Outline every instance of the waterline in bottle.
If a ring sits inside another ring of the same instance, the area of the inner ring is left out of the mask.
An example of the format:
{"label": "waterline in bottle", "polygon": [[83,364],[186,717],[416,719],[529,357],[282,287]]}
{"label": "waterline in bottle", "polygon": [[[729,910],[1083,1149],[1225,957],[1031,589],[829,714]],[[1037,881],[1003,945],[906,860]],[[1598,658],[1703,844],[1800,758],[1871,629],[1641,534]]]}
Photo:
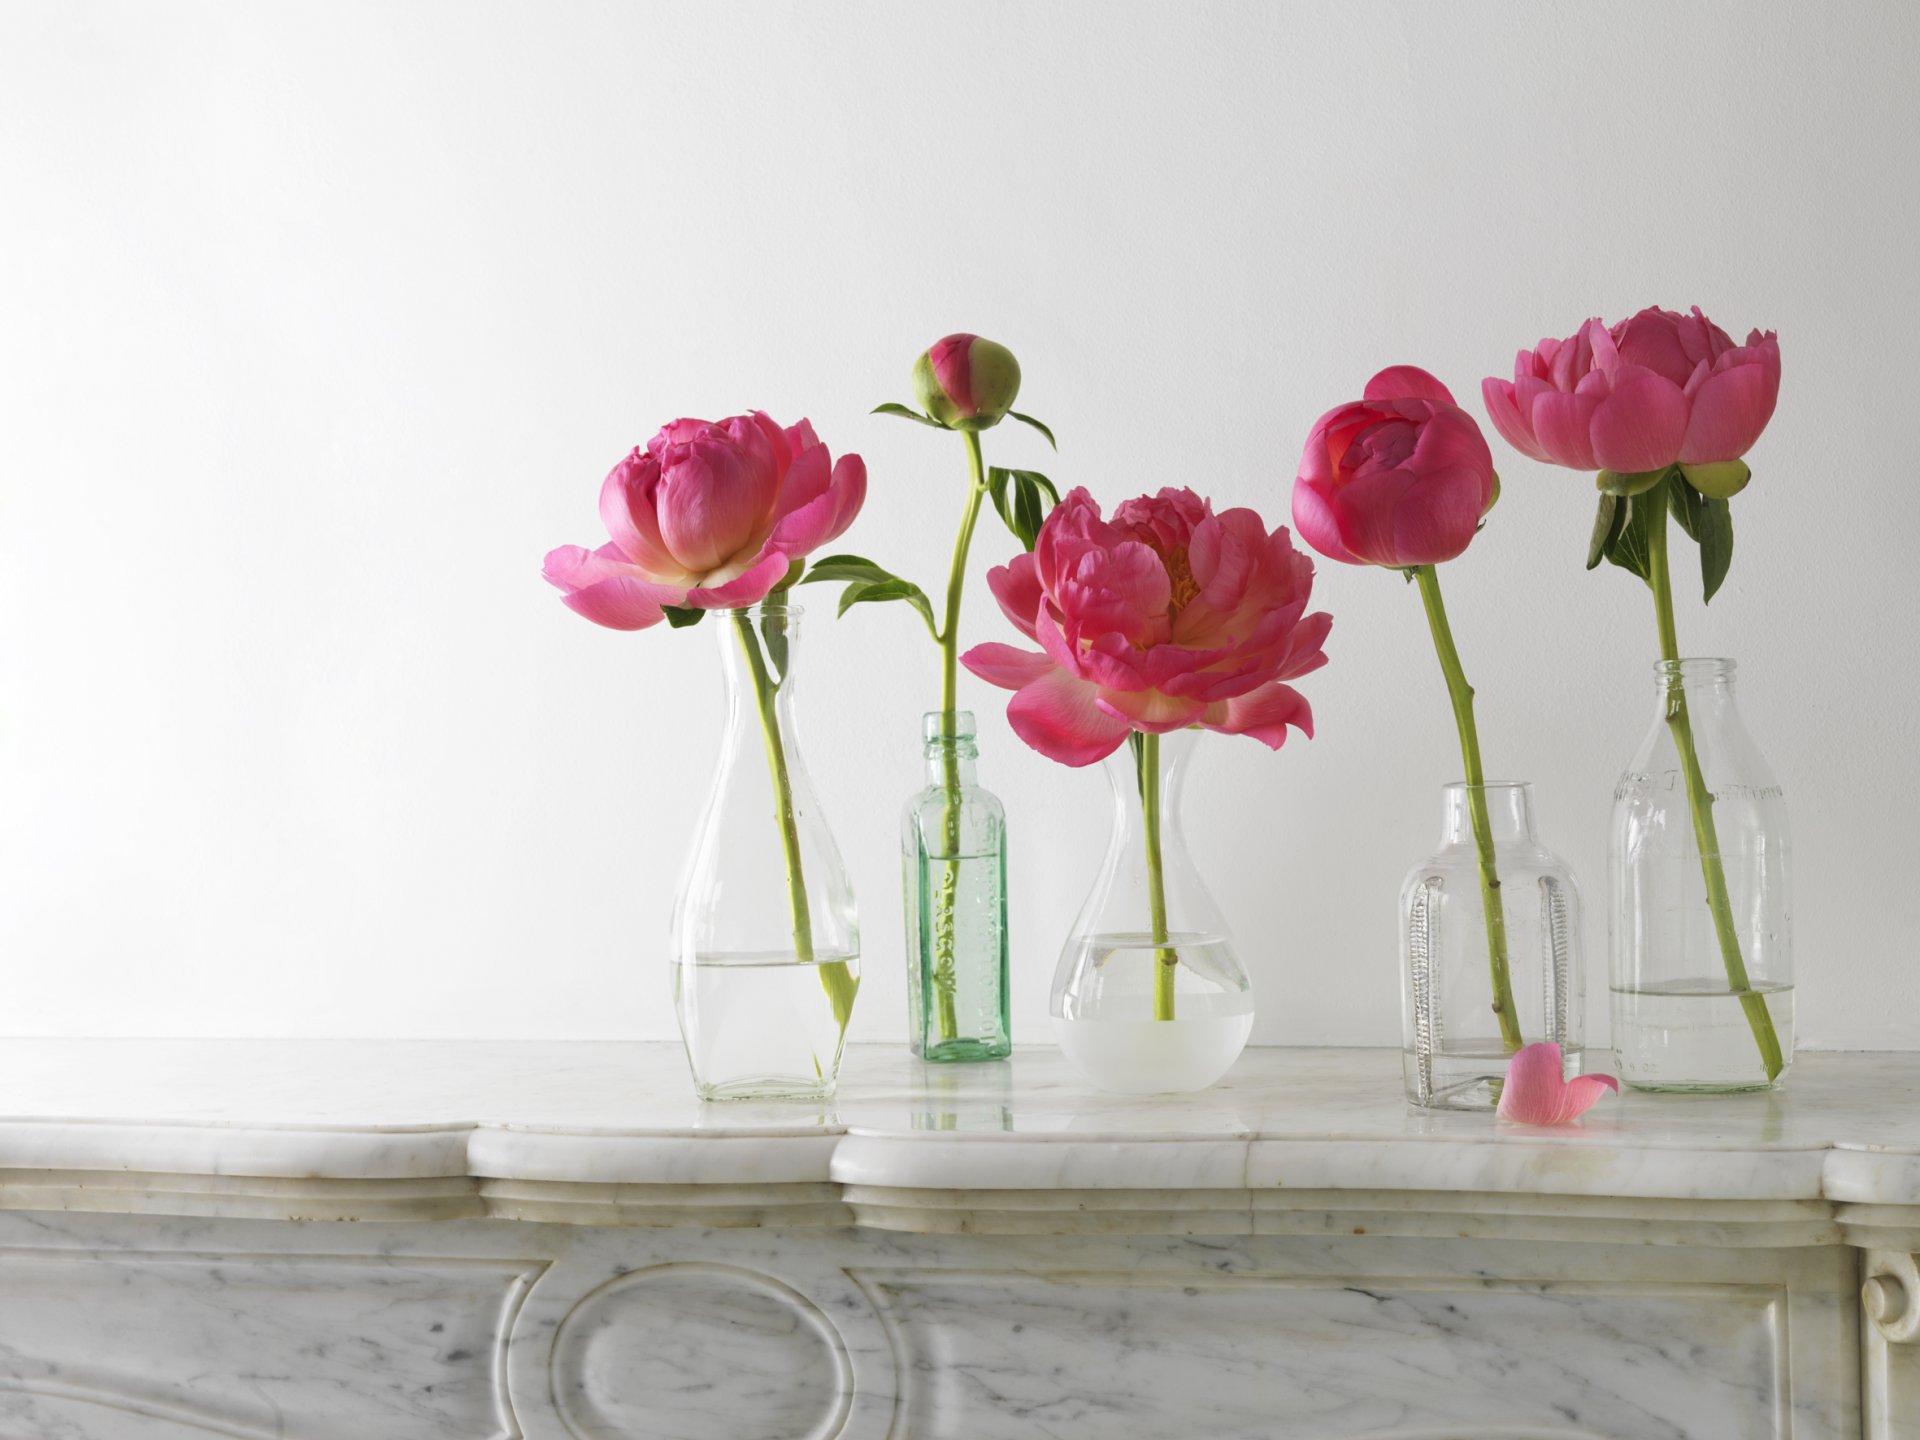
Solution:
{"label": "waterline in bottle", "polygon": [[858,978],[858,953],[826,953],[804,963],[791,952],[701,954],[673,965],[675,1003],[698,1094],[704,1099],[822,1099],[832,1095],[843,1035],[819,969],[823,964],[842,963]]}
{"label": "waterline in bottle", "polygon": [[[1711,1093],[1773,1088],[1787,1073],[1769,1082],[1740,993],[1730,990],[1725,977],[1693,977],[1633,988],[1615,987],[1612,994],[1613,1035],[1623,1082],[1644,1090]],[[1764,999],[1784,1055],[1792,1056],[1794,1040],[1794,1002],[1792,985],[1760,983],[1751,988]]]}
{"label": "waterline in bottle", "polygon": [[[1137,1094],[1174,1093],[1204,1089],[1223,1077],[1243,1050],[1251,1031],[1255,1006],[1228,941],[1216,935],[1173,933],[1159,945],[1142,933],[1100,934],[1083,941],[1075,967],[1080,989],[1067,992],[1053,1024],[1055,1039],[1072,1064],[1104,1090]],[[1154,1019],[1154,979],[1166,951],[1177,953],[1174,1019]],[[1098,993],[1097,1003],[1085,1003],[1083,997]]]}

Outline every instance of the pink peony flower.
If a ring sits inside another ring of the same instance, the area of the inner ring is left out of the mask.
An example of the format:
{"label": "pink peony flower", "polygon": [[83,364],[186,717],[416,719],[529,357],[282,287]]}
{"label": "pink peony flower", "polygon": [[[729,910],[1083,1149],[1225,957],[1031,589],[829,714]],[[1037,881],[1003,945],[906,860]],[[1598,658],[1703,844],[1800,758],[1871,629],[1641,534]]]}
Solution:
{"label": "pink peony flower", "polygon": [[1031,552],[989,572],[988,583],[1009,620],[1042,648],[1040,654],[1003,644],[980,644],[962,658],[969,670],[990,683],[1016,691],[1007,718],[1029,746],[1064,764],[1081,767],[1106,757],[1134,730],[1156,734],[1193,726],[1230,734],[1249,734],[1277,750],[1290,725],[1311,736],[1311,712],[1305,699],[1283,682],[1320,667],[1331,616],[1304,613],[1312,585],[1312,564],[1294,548],[1284,527],[1269,534],[1257,513],[1241,507],[1217,514],[1189,489],[1168,489],[1121,504],[1107,522],[1085,489],[1074,489],[1048,517]]}
{"label": "pink peony flower", "polygon": [[1751,331],[1745,345],[1737,345],[1695,306],[1689,316],[1651,307],[1610,328],[1595,318],[1566,340],[1543,339],[1534,350],[1518,352],[1513,382],[1488,377],[1482,395],[1494,425],[1510,444],[1530,458],[1579,470],[1636,473],[1662,470],[1674,464],[1706,466],[1738,459],[1755,443],[1773,413],[1780,380],[1780,351],[1774,332]]}
{"label": "pink peony flower", "polygon": [[1292,497],[1293,520],[1302,538],[1323,555],[1342,562],[1404,568],[1447,561],[1465,551],[1498,493],[1490,451],[1478,426],[1436,378],[1415,366],[1398,366],[1381,371],[1367,385],[1362,400],[1332,409],[1315,424],[1305,447]]}
{"label": "pink peony flower", "polygon": [[1542,1042],[1524,1046],[1511,1059],[1496,1113],[1499,1119],[1523,1125],[1552,1126],[1571,1124],[1597,1101],[1604,1091],[1619,1091],[1618,1080],[1607,1074],[1580,1075],[1569,1081],[1563,1079],[1563,1058],[1558,1043]]}
{"label": "pink peony flower", "polygon": [[846,531],[863,504],[866,484],[864,462],[850,453],[833,465],[806,419],[784,430],[760,411],[716,422],[676,419],[617,465],[602,484],[599,511],[613,540],[595,550],[565,545],[546,555],[544,577],[563,591],[564,604],[596,623],[623,631],[647,628],[663,619],[663,607],[733,608],[755,604],[783,582],[793,562]]}

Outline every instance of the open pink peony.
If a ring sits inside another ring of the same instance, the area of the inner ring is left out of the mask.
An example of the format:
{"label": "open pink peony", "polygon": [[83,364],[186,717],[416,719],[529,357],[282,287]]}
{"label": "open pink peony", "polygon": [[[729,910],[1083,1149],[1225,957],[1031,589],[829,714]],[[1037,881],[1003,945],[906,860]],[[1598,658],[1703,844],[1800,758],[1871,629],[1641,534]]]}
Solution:
{"label": "open pink peony", "polygon": [[1042,648],[1040,654],[991,642],[971,649],[962,658],[969,670],[987,682],[1017,691],[1007,709],[1012,728],[1030,747],[1064,764],[1081,767],[1106,757],[1134,730],[1156,734],[1192,726],[1256,738],[1277,750],[1291,726],[1312,735],[1311,713],[1306,700],[1284,682],[1324,665],[1322,647],[1332,620],[1327,613],[1304,614],[1313,580],[1312,561],[1294,548],[1284,527],[1269,533],[1255,511],[1239,507],[1218,514],[1190,489],[1168,489],[1121,504],[1108,522],[1085,489],[1074,489],[1039,530],[1033,551],[989,572],[988,583],[1008,619]]}
{"label": "open pink peony", "polygon": [[1334,408],[1317,422],[1306,444],[1293,492],[1292,514],[1301,538],[1321,554],[1339,561],[1404,569],[1452,560],[1466,549],[1498,494],[1490,450],[1475,420],[1454,403],[1452,395],[1438,379],[1418,367],[1402,365],[1382,370],[1369,381],[1362,400]]}
{"label": "open pink peony", "polygon": [[1559,1045],[1550,1041],[1526,1045],[1511,1058],[1497,1110],[1498,1118],[1517,1124],[1536,1126],[1569,1125],[1593,1105],[1605,1091],[1619,1091],[1618,1081],[1608,1074],[1579,1075],[1569,1081],[1562,1078],[1563,1060]]}
{"label": "open pink peony", "polygon": [[700,609],[733,608],[755,604],[784,581],[793,562],[846,531],[863,505],[866,482],[864,462],[850,453],[834,464],[805,419],[784,430],[761,411],[714,422],[685,418],[668,423],[643,449],[637,448],[608,474],[600,494],[600,512],[612,541],[594,550],[565,545],[546,555],[544,576],[564,592],[564,604],[597,624],[625,631],[657,625],[666,607]]}
{"label": "open pink peony", "polygon": [[1738,345],[1696,307],[1687,315],[1651,307],[1609,328],[1596,318],[1565,340],[1543,339],[1532,351],[1519,351],[1512,382],[1492,377],[1483,381],[1483,398],[1494,425],[1508,442],[1530,458],[1578,470],[1644,473],[1674,465],[1706,465],[1738,459],[1755,443],[1773,413],[1780,382],[1780,350],[1774,332],[1751,331],[1745,345]]}

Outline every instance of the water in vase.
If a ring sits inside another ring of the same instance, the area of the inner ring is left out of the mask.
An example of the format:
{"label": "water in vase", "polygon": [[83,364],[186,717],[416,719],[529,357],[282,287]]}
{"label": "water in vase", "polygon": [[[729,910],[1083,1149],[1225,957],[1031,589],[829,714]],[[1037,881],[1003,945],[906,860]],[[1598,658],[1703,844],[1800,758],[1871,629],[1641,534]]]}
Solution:
{"label": "water in vase", "polygon": [[857,980],[858,954],[834,952],[803,963],[790,952],[700,954],[695,962],[674,964],[674,999],[698,1092],[703,1099],[824,1098],[832,1093],[843,1035],[820,969],[827,964],[840,963]]}
{"label": "water in vase", "polygon": [[[1229,940],[1212,934],[1174,933],[1158,945],[1145,933],[1096,934],[1084,940],[1075,967],[1077,985],[1066,994],[1054,1024],[1055,1038],[1071,1063],[1105,1089],[1123,1093],[1172,1093],[1202,1089],[1223,1077],[1244,1048],[1253,1026],[1254,1001]],[[1168,952],[1174,953],[1174,1020],[1155,1019],[1154,983]]]}
{"label": "water in vase", "polygon": [[[1770,1088],[1742,996],[1730,990],[1725,975],[1677,979],[1631,988],[1614,987],[1612,998],[1613,1032],[1622,1081],[1643,1090],[1714,1091]],[[1752,987],[1771,1017],[1784,1056],[1792,1056],[1794,1037],[1794,991],[1790,984],[1760,983]]]}

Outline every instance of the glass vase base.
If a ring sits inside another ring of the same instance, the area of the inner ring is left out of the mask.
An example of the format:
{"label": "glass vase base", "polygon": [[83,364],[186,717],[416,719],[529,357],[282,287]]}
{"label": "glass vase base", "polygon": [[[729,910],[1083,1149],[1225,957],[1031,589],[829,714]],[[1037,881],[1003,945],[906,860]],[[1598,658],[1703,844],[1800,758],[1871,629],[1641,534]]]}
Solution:
{"label": "glass vase base", "polygon": [[940,1040],[927,1044],[916,1053],[921,1062],[932,1064],[985,1063],[1007,1059],[1011,1053],[1011,1041],[1006,1039],[990,1041],[967,1037],[959,1037],[949,1040]]}
{"label": "glass vase base", "polygon": [[1115,1093],[1136,1094],[1186,1093],[1206,1089],[1225,1076],[1244,1048],[1252,1028],[1253,1013],[1156,1021],[1152,1019],[1088,1020],[1054,1018],[1053,1027],[1056,1040],[1074,1070],[1098,1088]]}
{"label": "glass vase base", "polygon": [[[1485,1112],[1497,1107],[1511,1055],[1499,1041],[1483,1047],[1453,1051],[1428,1058],[1411,1051],[1403,1051],[1403,1080],[1407,1104],[1418,1108]],[[1581,1048],[1562,1046],[1563,1074],[1568,1079],[1583,1072],[1584,1055]]]}
{"label": "glass vase base", "polygon": [[1760,996],[1786,1064],[1771,1080],[1767,1075],[1741,992],[1732,991],[1723,979],[1685,980],[1612,992],[1613,1040],[1622,1083],[1639,1090],[1661,1093],[1710,1094],[1751,1093],[1778,1089],[1790,1072],[1794,1041],[1794,998],[1792,985],[1755,985],[1750,993]]}
{"label": "glass vase base", "polygon": [[695,1083],[697,1097],[705,1102],[776,1101],[824,1102],[833,1099],[835,1083],[812,1078],[767,1076],[735,1079],[715,1084]]}

